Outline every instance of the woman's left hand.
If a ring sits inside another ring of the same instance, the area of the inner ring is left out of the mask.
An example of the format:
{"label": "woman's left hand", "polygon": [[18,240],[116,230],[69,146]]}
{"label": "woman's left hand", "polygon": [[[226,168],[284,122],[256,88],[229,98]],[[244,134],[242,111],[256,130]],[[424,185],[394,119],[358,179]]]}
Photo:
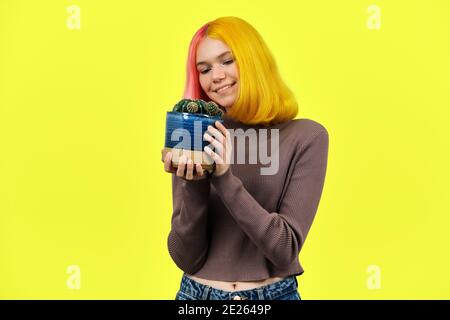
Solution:
{"label": "woman's left hand", "polygon": [[[207,154],[212,158],[216,164],[216,167],[213,175],[217,176],[221,176],[229,169],[230,165],[232,148],[230,134],[224,125],[216,120],[215,125],[217,129],[211,126],[208,126],[208,131],[204,135],[205,140],[211,143],[214,147],[214,151],[207,146],[204,149]],[[211,133],[211,135],[207,133]]]}

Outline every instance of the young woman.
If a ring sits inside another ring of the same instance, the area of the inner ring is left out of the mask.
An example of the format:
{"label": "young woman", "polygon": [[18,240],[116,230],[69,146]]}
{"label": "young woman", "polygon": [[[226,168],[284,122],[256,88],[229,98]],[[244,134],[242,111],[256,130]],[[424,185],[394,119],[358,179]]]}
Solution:
{"label": "young woman", "polygon": [[[204,150],[217,164],[213,175],[204,174],[201,165],[182,157],[176,170],[171,169],[172,154],[167,153],[164,158],[165,171],[172,173],[173,206],[172,225],[168,240],[168,250],[175,263],[184,273],[176,300],[213,299],[300,300],[296,276],[303,273],[298,257],[316,213],[324,184],[328,153],[328,133],[324,126],[310,119],[294,119],[298,109],[295,97],[281,79],[274,59],[260,35],[250,24],[236,17],[222,17],[208,23],[198,30],[190,43],[187,65],[187,76],[184,98],[214,101],[225,111],[224,124],[216,122],[215,128],[210,126],[204,137],[212,147]],[[271,168],[267,168],[267,156],[261,150],[264,145],[269,146],[272,159]],[[245,148],[233,146],[235,138],[245,142]],[[245,159],[243,164],[235,159]],[[256,153],[258,160],[252,162]]]}

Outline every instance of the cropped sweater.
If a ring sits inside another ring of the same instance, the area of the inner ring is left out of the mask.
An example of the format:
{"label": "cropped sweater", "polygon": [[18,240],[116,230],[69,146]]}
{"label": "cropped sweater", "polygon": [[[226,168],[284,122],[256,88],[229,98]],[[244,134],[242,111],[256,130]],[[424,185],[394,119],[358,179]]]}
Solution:
{"label": "cropped sweater", "polygon": [[[328,133],[324,126],[310,119],[296,119],[272,126],[254,125],[247,125],[225,118],[223,125],[232,133],[233,157],[230,167],[222,176],[213,176],[204,180],[186,181],[172,173],[172,187],[173,209],[170,232],[167,241],[169,254],[177,266],[184,272],[204,279],[233,282],[238,281],[258,281],[273,277],[283,277],[302,274],[304,271],[299,261],[299,254],[313,222],[320,201],[325,179],[328,154]],[[261,149],[261,142],[267,146],[266,154],[272,157],[271,170],[264,153],[255,152],[257,145]],[[251,140],[250,135],[256,133],[258,144]],[[257,153],[257,161],[249,161]],[[241,157],[239,162],[238,150]]]}

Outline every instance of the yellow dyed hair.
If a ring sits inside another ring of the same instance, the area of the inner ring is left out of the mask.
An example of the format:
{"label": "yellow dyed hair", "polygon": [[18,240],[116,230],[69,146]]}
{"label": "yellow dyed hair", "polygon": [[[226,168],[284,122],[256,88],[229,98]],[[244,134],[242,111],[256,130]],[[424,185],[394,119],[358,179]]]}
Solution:
{"label": "yellow dyed hair", "polygon": [[298,111],[298,105],[294,95],[281,78],[275,60],[266,44],[256,29],[244,20],[236,17],[221,17],[209,23],[207,30],[207,36],[214,39],[223,41],[231,50],[238,65],[240,81],[240,88],[238,98],[228,111],[227,115],[246,124],[260,124],[269,125],[284,122],[294,118]]}

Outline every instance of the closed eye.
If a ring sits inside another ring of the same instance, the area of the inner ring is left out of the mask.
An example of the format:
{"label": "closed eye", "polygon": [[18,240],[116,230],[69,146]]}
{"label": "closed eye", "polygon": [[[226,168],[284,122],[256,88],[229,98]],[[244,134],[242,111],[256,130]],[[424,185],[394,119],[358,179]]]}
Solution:
{"label": "closed eye", "polygon": [[[223,63],[223,64],[227,64],[228,65],[234,62],[234,60],[232,59],[230,60],[228,60]],[[202,71],[198,71],[202,74],[205,74],[209,72],[211,69],[206,69]]]}

